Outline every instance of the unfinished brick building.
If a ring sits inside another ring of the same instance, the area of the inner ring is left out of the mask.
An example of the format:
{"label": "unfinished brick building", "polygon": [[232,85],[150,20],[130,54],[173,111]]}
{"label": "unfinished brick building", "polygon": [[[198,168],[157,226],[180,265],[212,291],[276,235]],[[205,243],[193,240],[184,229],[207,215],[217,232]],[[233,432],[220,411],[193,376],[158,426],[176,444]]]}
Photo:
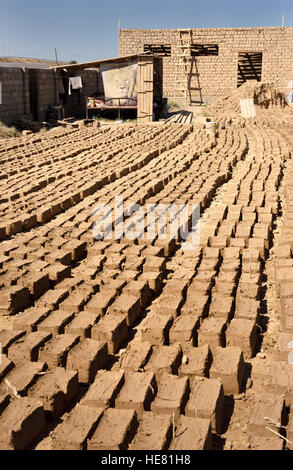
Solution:
{"label": "unfinished brick building", "polygon": [[186,30],[172,29],[120,29],[119,34],[119,54],[124,55],[149,51],[163,58],[163,95],[168,98],[181,99],[189,94],[191,101],[212,101],[216,97],[222,96],[234,90],[247,80],[254,79],[275,83],[283,87],[287,87],[289,81],[293,79],[293,27],[288,27],[248,27],[244,28],[198,28]]}

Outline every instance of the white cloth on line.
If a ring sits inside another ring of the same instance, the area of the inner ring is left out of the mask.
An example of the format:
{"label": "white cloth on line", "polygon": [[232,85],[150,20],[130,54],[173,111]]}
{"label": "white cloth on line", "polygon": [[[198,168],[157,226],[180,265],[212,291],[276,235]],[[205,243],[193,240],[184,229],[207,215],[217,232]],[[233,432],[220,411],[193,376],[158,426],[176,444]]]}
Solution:
{"label": "white cloth on line", "polygon": [[70,77],[69,79],[69,83],[68,94],[71,95],[71,89],[79,89],[83,87],[82,85],[82,81],[80,76],[76,76],[78,77]]}

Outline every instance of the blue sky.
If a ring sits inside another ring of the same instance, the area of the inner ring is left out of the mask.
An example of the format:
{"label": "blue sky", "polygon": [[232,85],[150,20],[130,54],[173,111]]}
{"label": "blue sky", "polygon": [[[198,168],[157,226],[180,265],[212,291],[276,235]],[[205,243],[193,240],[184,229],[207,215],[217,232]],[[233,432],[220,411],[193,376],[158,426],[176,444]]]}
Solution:
{"label": "blue sky", "polygon": [[270,26],[281,26],[282,14],[285,14],[285,26],[293,26],[293,0],[246,0],[242,1],[234,0],[107,0],[0,0],[0,55],[54,59],[54,48],[57,47],[60,60],[74,60],[83,61],[101,59],[118,55],[118,19],[120,18],[122,28],[168,28],[213,27]]}

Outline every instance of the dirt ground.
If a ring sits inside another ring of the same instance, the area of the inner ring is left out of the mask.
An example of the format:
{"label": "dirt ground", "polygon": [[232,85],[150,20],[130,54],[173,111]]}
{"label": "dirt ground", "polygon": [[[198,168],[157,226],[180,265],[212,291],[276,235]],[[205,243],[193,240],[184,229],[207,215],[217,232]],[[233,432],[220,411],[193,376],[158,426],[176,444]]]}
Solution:
{"label": "dirt ground", "polygon": [[[2,351],[0,367],[0,449],[86,449],[209,450],[290,449],[293,441],[291,406],[293,398],[293,370],[291,354],[293,347],[293,262],[292,147],[292,108],[284,103],[278,90],[253,84],[210,107],[192,107],[194,115],[193,125],[156,123],[138,125],[134,123],[76,128],[56,128],[44,133],[0,140],[1,184],[0,265],[0,340]],[[243,119],[237,106],[242,94],[253,96],[258,104],[256,118]],[[184,229],[190,229],[195,206],[200,207],[200,230],[196,245],[191,230],[186,240]],[[179,215],[175,239],[170,237],[171,203]],[[204,129],[207,113],[218,125],[215,136]],[[114,213],[121,220],[121,206],[116,197],[124,198],[124,225],[114,225]],[[151,204],[155,208],[152,219],[146,217]],[[157,230],[150,234],[151,219]],[[157,204],[166,209],[160,213]],[[105,238],[97,239],[101,231]]]}

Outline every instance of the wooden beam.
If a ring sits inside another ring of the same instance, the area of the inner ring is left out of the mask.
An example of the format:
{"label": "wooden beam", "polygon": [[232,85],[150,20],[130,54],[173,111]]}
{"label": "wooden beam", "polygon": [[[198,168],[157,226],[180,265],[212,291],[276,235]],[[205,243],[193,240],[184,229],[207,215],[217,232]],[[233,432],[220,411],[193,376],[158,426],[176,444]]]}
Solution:
{"label": "wooden beam", "polygon": [[80,70],[88,68],[96,68],[105,63],[111,63],[122,62],[138,58],[141,56],[149,56],[150,58],[154,57],[148,52],[142,52],[142,53],[112,58],[103,60],[88,62],[77,64],[67,64],[60,66],[49,67],[52,69],[61,70],[65,69],[68,71],[76,70]]}

